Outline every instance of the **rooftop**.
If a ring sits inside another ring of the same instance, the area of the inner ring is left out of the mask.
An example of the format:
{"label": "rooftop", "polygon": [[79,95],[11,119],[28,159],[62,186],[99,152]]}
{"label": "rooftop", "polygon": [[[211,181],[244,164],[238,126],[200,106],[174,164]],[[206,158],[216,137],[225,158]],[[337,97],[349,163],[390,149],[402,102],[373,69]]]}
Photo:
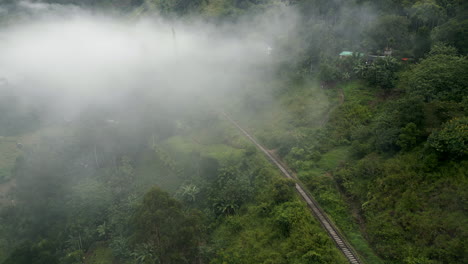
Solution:
{"label": "rooftop", "polygon": [[360,57],[365,56],[363,55],[365,54],[356,52],[348,51],[343,51],[338,55],[341,56],[353,56],[353,54],[355,54]]}

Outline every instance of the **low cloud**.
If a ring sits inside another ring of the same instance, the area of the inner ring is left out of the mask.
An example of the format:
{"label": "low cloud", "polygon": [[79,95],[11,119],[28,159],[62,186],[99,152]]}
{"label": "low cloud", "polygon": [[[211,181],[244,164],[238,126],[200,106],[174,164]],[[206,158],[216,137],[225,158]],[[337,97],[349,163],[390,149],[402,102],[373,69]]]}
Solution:
{"label": "low cloud", "polygon": [[6,79],[17,95],[34,100],[46,101],[64,113],[78,113],[91,104],[111,104],[120,102],[123,98],[136,93],[157,98],[164,97],[180,98],[207,97],[214,95],[221,96],[225,93],[236,89],[244,83],[261,78],[269,78],[265,69],[271,66],[271,49],[275,36],[284,32],[286,26],[290,31],[296,19],[292,10],[282,6],[262,16],[232,24],[216,25],[194,19],[187,21],[169,21],[157,16],[144,17],[137,20],[126,17],[107,16],[81,9],[75,6],[55,5],[22,2],[16,8],[22,16],[21,23],[11,23],[0,32],[0,78]]}

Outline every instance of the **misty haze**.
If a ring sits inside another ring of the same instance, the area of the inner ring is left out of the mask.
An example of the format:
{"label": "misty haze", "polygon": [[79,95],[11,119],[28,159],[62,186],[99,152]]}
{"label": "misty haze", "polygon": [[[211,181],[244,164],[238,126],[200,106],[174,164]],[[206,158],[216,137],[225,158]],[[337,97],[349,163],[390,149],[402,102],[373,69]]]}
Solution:
{"label": "misty haze", "polygon": [[0,0],[0,264],[176,264],[181,263],[246,264],[266,263],[279,264],[346,263],[357,264],[443,264],[468,262],[468,218],[467,214],[468,122],[468,7],[463,1],[451,0],[372,1],[318,0]]}

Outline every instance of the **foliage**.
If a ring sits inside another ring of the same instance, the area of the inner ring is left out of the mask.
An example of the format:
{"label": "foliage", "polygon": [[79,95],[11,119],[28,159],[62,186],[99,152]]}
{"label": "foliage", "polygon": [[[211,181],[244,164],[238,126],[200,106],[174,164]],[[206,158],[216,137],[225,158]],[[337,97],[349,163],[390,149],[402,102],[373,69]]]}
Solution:
{"label": "foliage", "polygon": [[[298,11],[294,31],[270,37],[275,51],[272,56],[278,80],[257,84],[247,84],[244,98],[220,103],[231,110],[276,154],[284,158],[361,254],[371,263],[381,263],[380,257],[387,263],[466,263],[467,217],[466,213],[467,123],[467,18],[463,1],[342,1],[303,0],[286,2]],[[8,198],[14,201],[0,209],[0,251],[6,263],[81,263],[84,256],[96,255],[85,262],[104,262],[171,263],[341,263],[346,261],[294,193],[292,181],[280,178],[264,158],[222,121],[198,109],[180,109],[173,114],[158,108],[153,101],[132,103],[124,110],[93,108],[82,113],[73,124],[57,124],[70,127],[57,136],[44,135],[34,146],[25,144],[22,155],[2,156],[0,173],[15,178],[16,186]],[[220,24],[254,14],[273,6],[281,8],[281,1],[225,0],[190,1],[151,0],[102,0],[98,1],[52,0],[47,2],[115,9],[127,14],[156,7],[166,16],[199,15]],[[0,80],[0,136],[15,136],[1,139],[15,140],[42,127],[46,107],[39,101],[25,109],[4,80]],[[369,64],[359,63],[361,58],[337,59],[341,50],[361,51],[380,56],[385,48],[392,48],[394,57],[386,57]],[[122,119],[119,125],[104,122],[112,112]],[[169,192],[179,189],[175,199],[158,188],[147,189],[156,183]],[[398,62],[399,57],[413,57],[416,64]],[[14,143],[0,150],[13,153]],[[11,17],[2,17],[0,23],[12,23]],[[324,87],[313,81],[317,76]]]}
{"label": "foliage", "polygon": [[460,102],[464,96],[467,96],[467,90],[468,76],[465,74],[468,70],[468,61],[463,57],[439,54],[426,58],[412,69],[404,74],[404,85],[409,93],[423,97],[425,101],[429,102],[433,100],[451,100],[456,102]]}
{"label": "foliage", "polygon": [[321,63],[320,66],[319,73],[319,77],[321,81],[328,82],[335,82],[340,80],[341,78],[341,73],[339,68],[332,63]]}
{"label": "foliage", "polygon": [[199,0],[194,1],[184,0],[177,0],[173,1],[165,0],[151,0],[150,3],[154,4],[156,8],[160,11],[164,13],[174,13],[180,15],[189,13],[197,10],[201,5],[203,1]]}
{"label": "foliage", "polygon": [[53,244],[47,241],[41,241],[40,243],[36,244],[27,243],[27,242],[20,245],[14,250],[10,257],[6,259],[3,263],[6,264],[58,264],[59,260],[54,256],[53,249]]}
{"label": "foliage", "polygon": [[100,244],[99,243],[97,247],[90,250],[89,254],[86,258],[85,256],[86,263],[95,264],[110,264],[114,262],[114,261],[111,250],[104,245]]}
{"label": "foliage", "polygon": [[292,195],[286,200],[273,200],[277,193],[271,188],[287,190],[292,194],[292,188],[288,182],[276,179],[274,183],[263,186],[262,195],[257,198],[257,205],[249,205],[243,214],[230,216],[224,220],[214,235],[216,254],[210,263],[341,263],[347,263],[344,258],[333,246],[331,241],[310,214],[296,195]]}
{"label": "foliage", "polygon": [[412,19],[416,22],[418,26],[422,25],[431,27],[431,28],[444,22],[446,18],[446,14],[445,10],[434,1],[429,1],[418,1],[411,7],[410,12]]}
{"label": "foliage", "polygon": [[447,154],[452,157],[458,158],[462,158],[468,156],[468,117],[462,118],[455,118],[449,121],[441,127],[441,131],[435,131],[429,136],[428,141],[429,145],[439,152],[443,154]]}
{"label": "foliage", "polygon": [[5,137],[0,137],[0,183],[4,183],[11,179],[16,160],[22,151],[18,147],[16,142],[17,138]]}
{"label": "foliage", "polygon": [[77,250],[67,254],[67,255],[60,260],[61,262],[59,263],[70,264],[78,264],[82,263],[84,258],[84,254],[83,251],[79,250]]}
{"label": "foliage", "polygon": [[[317,200],[345,232],[362,255],[378,264],[379,258],[372,254],[373,250],[386,262],[407,263],[418,261],[425,263],[453,263],[462,262],[466,255],[466,249],[461,242],[467,235],[466,224],[459,220],[466,218],[464,199],[466,184],[466,169],[465,140],[466,102],[464,74],[466,58],[457,56],[453,48],[443,45],[435,45],[427,57],[418,64],[408,67],[395,67],[392,73],[392,87],[398,87],[382,95],[381,90],[376,90],[377,83],[352,82],[338,85],[336,89],[342,89],[346,100],[332,110],[324,130],[310,130],[312,135],[297,138],[292,145],[289,141],[277,140],[275,147],[284,147],[286,151],[280,153],[312,192]],[[277,123],[276,129],[282,129],[282,124],[288,124],[288,131],[293,131],[308,125],[285,119]],[[291,224],[278,215],[276,222],[283,235],[287,234]],[[365,230],[372,249],[367,246],[354,221],[360,223],[360,227]],[[335,161],[334,153],[343,148],[350,148],[350,155],[342,154]],[[284,108],[294,108],[295,101],[288,101]],[[268,138],[268,132],[263,132],[262,137]],[[331,97],[336,97],[335,93],[330,93]],[[350,217],[351,211],[355,218]]]}
{"label": "foliage", "polygon": [[220,171],[216,180],[210,187],[210,195],[214,209],[217,214],[233,214],[239,209],[242,204],[251,199],[253,190],[251,179],[234,167],[227,167],[229,168],[224,168]]}
{"label": "foliage", "polygon": [[434,44],[428,54],[429,57],[437,55],[445,55],[456,56],[457,54],[457,50],[455,47],[447,45],[443,43],[438,43]]}
{"label": "foliage", "polygon": [[355,68],[359,77],[367,81],[371,86],[375,87],[379,87],[383,89],[392,89],[395,85],[397,79],[396,75],[400,67],[400,66],[396,59],[392,57],[387,57],[383,58],[376,59],[373,63],[363,66]]}
{"label": "foliage", "polygon": [[439,26],[434,29],[432,33],[432,37],[434,41],[439,41],[446,42],[450,45],[453,45],[461,54],[466,55],[468,54],[468,31],[467,29],[468,21],[465,16],[454,18],[450,20],[446,23]]}
{"label": "foliage", "polygon": [[198,229],[199,216],[197,212],[184,212],[181,203],[169,197],[169,195],[158,188],[153,188],[146,193],[143,199],[143,203],[137,211],[133,221],[135,228],[135,236],[133,244],[137,245],[137,250],[133,253],[139,263],[152,263],[155,259],[160,263],[180,263],[185,259],[194,262],[197,252],[198,241],[196,232]]}
{"label": "foliage", "polygon": [[[346,139],[351,141],[351,147],[357,148],[349,158],[349,162],[330,169],[329,173],[334,174],[334,180],[355,203],[356,212],[360,212],[361,220],[371,242],[372,247],[382,258],[391,262],[454,263],[462,261],[466,255],[466,248],[458,242],[463,240],[467,234],[465,223],[454,220],[464,218],[464,206],[460,199],[464,194],[466,186],[466,156],[465,152],[466,130],[466,114],[464,104],[465,81],[458,82],[466,60],[455,55],[453,48],[445,46],[435,46],[428,58],[403,73],[403,80],[397,80],[397,87],[405,87],[409,92],[388,98],[381,99],[376,96],[360,103],[358,99],[359,89],[349,90],[344,104],[335,110],[339,114],[331,115],[328,130],[337,147],[350,144],[342,139],[343,135],[347,135]],[[336,217],[341,214],[337,208],[329,204],[332,196],[325,188],[328,177],[305,171],[299,173],[304,181],[308,182],[320,203]],[[354,114],[353,110],[360,105],[365,105],[371,114],[367,120],[363,116]],[[414,92],[423,90],[421,82],[429,92],[424,94],[432,99],[425,100],[421,93]],[[371,100],[380,100],[378,104],[373,105]],[[449,250],[444,246],[449,244],[453,247]],[[453,204],[449,201],[460,201]]]}
{"label": "foliage", "polygon": [[409,27],[410,23],[406,17],[397,15],[387,15],[379,18],[377,22],[373,24],[367,31],[367,35],[369,39],[369,45],[371,50],[382,50],[387,47],[395,49],[407,49],[411,43],[408,37],[409,33]]}
{"label": "foliage", "polygon": [[401,129],[401,132],[396,143],[400,148],[404,150],[408,150],[417,145],[418,141],[418,137],[420,136],[420,133],[417,127],[414,123],[408,123],[405,127]]}

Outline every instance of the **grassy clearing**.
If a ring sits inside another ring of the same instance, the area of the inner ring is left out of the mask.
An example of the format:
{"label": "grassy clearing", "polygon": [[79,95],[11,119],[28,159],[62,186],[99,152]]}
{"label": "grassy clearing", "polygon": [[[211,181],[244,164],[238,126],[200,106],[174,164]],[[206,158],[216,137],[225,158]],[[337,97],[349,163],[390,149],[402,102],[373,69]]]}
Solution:
{"label": "grassy clearing", "polygon": [[191,137],[174,136],[170,138],[164,142],[164,146],[169,150],[169,152],[175,155],[180,155],[189,154],[194,152],[198,152],[203,156],[210,157],[218,160],[222,163],[225,161],[238,158],[242,155],[244,151],[242,149],[236,148],[226,144],[203,144],[195,140]]}
{"label": "grassy clearing", "polygon": [[143,155],[136,165],[135,170],[135,174],[137,181],[137,185],[142,189],[147,189],[151,186],[157,185],[161,188],[170,193],[174,193],[180,185],[182,183],[182,179],[172,172],[164,167],[156,156],[154,152],[149,151]]}
{"label": "grassy clearing", "polygon": [[326,171],[332,170],[332,169],[336,168],[339,164],[343,162],[347,159],[349,155],[350,147],[345,146],[347,147],[341,147],[335,148],[326,153],[323,154],[320,160],[317,164],[320,168]]}
{"label": "grassy clearing", "polygon": [[304,133],[303,129],[320,126],[323,118],[333,103],[327,93],[332,92],[322,89],[313,79],[287,88],[279,95],[272,95],[270,90],[265,91],[261,89],[251,91],[244,102],[231,107],[229,111],[235,119],[239,121],[242,126],[262,141],[267,147],[272,148],[278,147],[278,141],[284,141],[284,137],[300,137]]}
{"label": "grassy clearing", "polygon": [[99,245],[93,250],[88,254],[85,260],[85,264],[113,264],[114,262],[114,258],[112,254],[112,250],[109,248],[103,245]]}
{"label": "grassy clearing", "polygon": [[358,81],[351,81],[353,82],[349,82],[339,85],[338,88],[342,90],[344,94],[345,100],[345,101],[349,101],[368,102],[374,99],[375,99],[375,92],[373,92],[366,87],[362,82]]}

